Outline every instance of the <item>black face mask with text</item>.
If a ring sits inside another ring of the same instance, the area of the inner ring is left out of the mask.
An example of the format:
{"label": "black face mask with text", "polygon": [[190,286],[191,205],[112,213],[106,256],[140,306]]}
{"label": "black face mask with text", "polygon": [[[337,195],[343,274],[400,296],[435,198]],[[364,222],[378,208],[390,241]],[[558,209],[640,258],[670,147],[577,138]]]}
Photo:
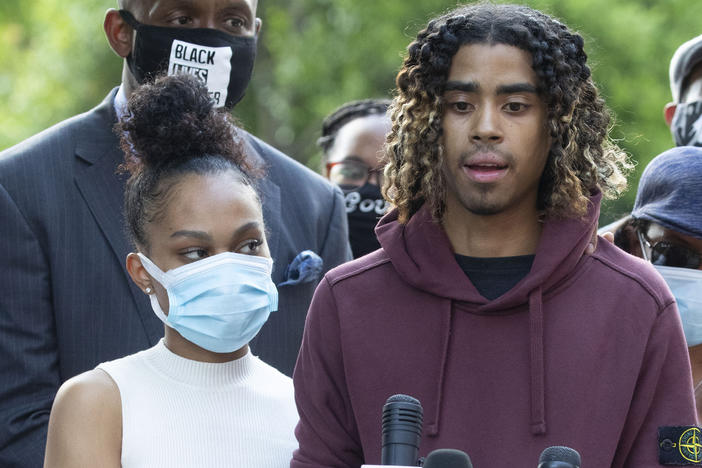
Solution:
{"label": "black face mask with text", "polygon": [[375,226],[388,209],[388,204],[382,197],[380,187],[374,184],[367,183],[360,187],[340,185],[344,193],[349,229],[349,239],[354,259],[378,249],[380,245],[374,232]]}
{"label": "black face mask with text", "polygon": [[695,101],[689,103],[677,105],[671,124],[671,130],[676,146],[702,146],[702,101]]}
{"label": "black face mask with text", "polygon": [[155,26],[139,23],[129,11],[119,10],[120,15],[137,32],[133,50],[127,58],[127,63],[131,72],[141,85],[161,74],[172,75],[182,73],[195,75],[205,83],[216,106],[230,108],[241,100],[250,81],[256,53],[256,37],[234,36],[218,30],[206,28],[184,28]]}

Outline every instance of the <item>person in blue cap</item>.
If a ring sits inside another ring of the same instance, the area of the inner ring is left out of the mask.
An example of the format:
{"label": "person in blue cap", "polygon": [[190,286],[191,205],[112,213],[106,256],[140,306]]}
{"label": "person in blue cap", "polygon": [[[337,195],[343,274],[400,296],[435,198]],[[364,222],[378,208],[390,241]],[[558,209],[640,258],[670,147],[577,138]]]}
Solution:
{"label": "person in blue cap", "polygon": [[633,235],[629,235],[625,240],[619,239],[621,247],[631,253],[651,262],[666,281],[677,301],[690,356],[698,413],[698,417],[702,418],[702,322],[702,183],[702,148],[695,146],[680,146],[667,150],[652,160],[645,169],[640,180],[634,207],[631,214],[631,224]]}

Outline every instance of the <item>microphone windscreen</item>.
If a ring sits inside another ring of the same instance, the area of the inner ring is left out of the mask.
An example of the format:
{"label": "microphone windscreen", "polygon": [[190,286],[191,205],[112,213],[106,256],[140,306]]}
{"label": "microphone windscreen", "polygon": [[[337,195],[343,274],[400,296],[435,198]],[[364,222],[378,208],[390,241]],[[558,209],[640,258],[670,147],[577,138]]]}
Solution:
{"label": "microphone windscreen", "polygon": [[561,462],[568,463],[577,468],[579,468],[581,464],[581,458],[579,453],[575,450],[569,447],[561,446],[553,446],[545,449],[541,454],[539,460],[539,464],[547,462]]}
{"label": "microphone windscreen", "polygon": [[403,394],[396,394],[391,396],[387,399],[386,404],[388,403],[395,402],[404,402],[413,403],[419,405],[420,405],[420,401],[415,398],[411,396]]}
{"label": "microphone windscreen", "polygon": [[[420,401],[411,396],[403,394],[397,394],[389,397],[383,407],[382,416],[382,432],[384,434],[395,429],[407,430],[412,432],[416,432],[421,437],[423,416],[423,411]],[[417,446],[420,441],[417,440]]]}
{"label": "microphone windscreen", "polygon": [[429,453],[424,462],[423,468],[473,468],[473,466],[469,456],[463,451],[452,449],[438,449]]}

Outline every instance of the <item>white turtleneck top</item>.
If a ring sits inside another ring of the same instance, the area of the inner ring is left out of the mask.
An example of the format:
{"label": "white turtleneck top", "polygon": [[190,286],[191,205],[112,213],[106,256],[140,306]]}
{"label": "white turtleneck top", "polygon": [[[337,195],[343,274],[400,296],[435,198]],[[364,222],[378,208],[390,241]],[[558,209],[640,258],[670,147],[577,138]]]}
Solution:
{"label": "white turtleneck top", "polygon": [[224,467],[279,468],[288,467],[293,451],[298,446],[293,432],[298,418],[290,379],[249,352],[240,359],[224,363],[207,363],[190,360],[169,352],[162,340],[153,348],[113,361],[100,364],[98,368],[109,374],[119,388],[122,407],[122,445],[121,460],[123,468],[146,467]]}

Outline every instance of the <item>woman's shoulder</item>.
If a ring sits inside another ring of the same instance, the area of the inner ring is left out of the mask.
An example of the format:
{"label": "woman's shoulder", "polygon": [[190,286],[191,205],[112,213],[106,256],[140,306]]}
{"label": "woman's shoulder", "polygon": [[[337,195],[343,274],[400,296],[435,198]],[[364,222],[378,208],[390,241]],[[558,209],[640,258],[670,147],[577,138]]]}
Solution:
{"label": "woman's shoulder", "polygon": [[119,389],[108,373],[98,368],[77,375],[63,383],[59,389],[54,404],[59,403],[66,405],[70,405],[77,401],[83,406],[98,402],[104,404],[115,397],[119,408]]}
{"label": "woman's shoulder", "polygon": [[49,424],[46,460],[71,460],[77,464],[82,461],[90,462],[92,456],[99,456],[105,460],[119,460],[121,449],[121,403],[119,389],[107,373],[99,369],[94,369],[69,379],[60,387],[53,404]]}
{"label": "woman's shoulder", "polygon": [[250,381],[252,385],[260,393],[270,398],[277,398],[286,401],[288,400],[293,401],[293,386],[292,379],[258,357],[254,355],[251,356],[253,371]]}
{"label": "woman's shoulder", "polygon": [[250,351],[251,355],[249,357],[254,376],[258,379],[263,379],[271,382],[275,382],[281,384],[292,384],[292,379],[254,354]]}
{"label": "woman's shoulder", "polygon": [[104,424],[120,427],[121,423],[121,400],[118,386],[106,372],[100,369],[94,369],[78,375],[66,381],[59,389],[53,404],[51,418],[55,417],[65,426],[82,425],[86,427],[90,426],[97,427],[108,427]]}

